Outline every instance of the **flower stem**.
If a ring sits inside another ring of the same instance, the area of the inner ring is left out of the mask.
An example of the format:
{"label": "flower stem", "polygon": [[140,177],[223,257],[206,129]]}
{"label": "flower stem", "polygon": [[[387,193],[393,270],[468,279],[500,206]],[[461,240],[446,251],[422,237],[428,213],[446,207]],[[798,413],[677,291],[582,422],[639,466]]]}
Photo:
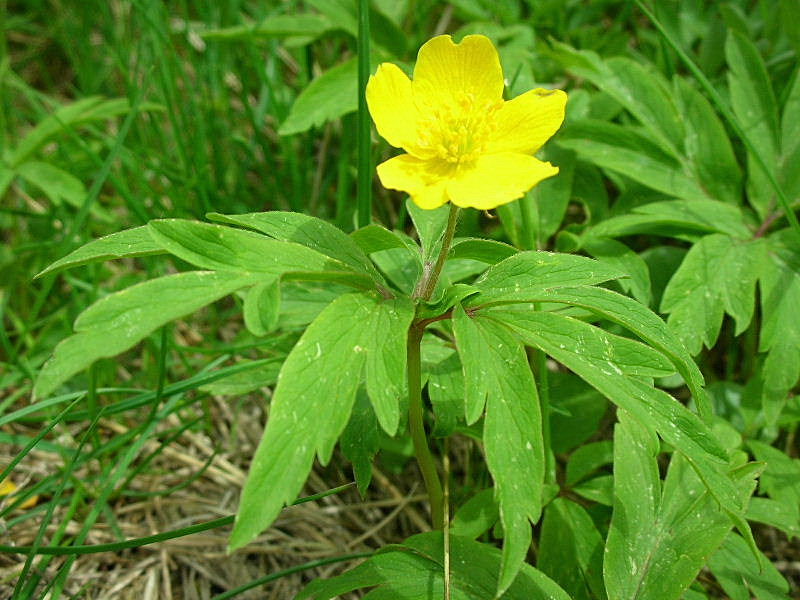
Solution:
{"label": "flower stem", "polygon": [[442,241],[442,246],[436,262],[431,270],[428,263],[425,266],[425,271],[421,280],[414,293],[414,297],[427,302],[432,296],[451,247],[458,217],[459,208],[451,203],[447,226]]}
{"label": "flower stem", "polygon": [[432,523],[434,529],[442,529],[444,525],[443,506],[443,492],[435,462],[428,446],[424,424],[421,382],[421,342],[424,329],[413,323],[409,331],[407,351],[407,367],[409,398],[409,428],[413,442],[416,458],[422,474],[430,502]]}

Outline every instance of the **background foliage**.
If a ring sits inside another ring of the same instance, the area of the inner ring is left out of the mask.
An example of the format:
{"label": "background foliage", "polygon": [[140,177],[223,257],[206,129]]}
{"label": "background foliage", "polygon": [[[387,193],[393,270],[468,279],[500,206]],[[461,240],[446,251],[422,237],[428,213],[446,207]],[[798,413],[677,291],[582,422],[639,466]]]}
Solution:
{"label": "background foliage", "polygon": [[[112,292],[185,269],[191,258],[147,258],[162,251],[142,229],[32,277],[89,240],[158,220],[285,209],[320,217],[350,233],[356,221],[357,4],[348,0],[183,2],[9,1],[0,2],[0,183],[2,356],[0,418],[3,476],[20,487],[0,508],[8,545],[47,546],[53,553],[26,557],[5,546],[3,585],[22,598],[51,590],[102,598],[102,583],[81,584],[82,563],[67,546],[127,540],[125,512],[135,501],[167,502],[226,462],[226,474],[247,470],[248,421],[264,423],[264,399],[301,331],[342,290],[297,282],[285,285],[275,314],[247,307],[274,305],[268,285],[254,297],[223,297],[240,284],[220,279],[216,293],[195,299],[202,312],[158,316],[182,319],[153,333],[140,321],[142,343],[113,360],[104,359],[31,403],[32,386],[57,343],[71,334],[78,313]],[[794,392],[800,372],[800,229],[793,214],[800,202],[799,4],[790,0],[657,2],[653,14],[629,1],[578,2],[374,0],[370,18],[373,64],[387,59],[410,67],[417,48],[435,33],[483,33],[499,46],[511,97],[539,84],[569,90],[567,122],[545,153],[562,173],[496,214],[465,213],[458,237],[488,237],[523,250],[556,250],[591,256],[629,277],[605,284],[661,314],[700,366],[715,413],[713,427],[721,444],[743,465],[738,482],[747,497],[755,474],[745,463],[758,460],[762,474],[746,512],[761,554],[751,552],[684,459],[575,376],[581,367],[549,337],[530,345],[552,344],[549,355],[530,356],[537,375],[547,370],[552,497],[535,529],[529,563],[507,597],[527,597],[544,573],[573,598],[783,598],[797,596],[800,523],[800,468],[796,438],[800,402]],[[496,573],[499,556],[475,548],[497,540],[496,514],[474,429],[451,416],[463,384],[459,359],[448,346],[430,339],[425,355],[434,436],[462,440],[451,467],[455,515],[453,555]],[[309,494],[351,480],[349,462],[364,482],[373,454],[402,490],[416,481],[408,438],[379,435],[366,399],[359,397],[325,485],[306,488]],[[438,587],[440,541],[424,534],[406,541],[406,550],[380,555],[335,583],[343,591],[376,585],[415,598],[418,571],[427,569]],[[373,216],[395,234],[396,247],[372,258],[397,287],[412,285],[417,274],[403,266],[411,225],[402,197],[375,188]],[[208,578],[203,588],[214,594],[302,562],[263,564],[244,552],[224,560],[254,565],[237,580]],[[163,477],[189,440],[214,440],[206,457],[176,481]],[[555,326],[568,344],[586,334],[579,323],[590,320],[610,334],[628,336],[614,319],[574,310],[574,332]],[[684,378],[651,372],[659,387],[683,402],[690,398]],[[88,329],[75,352],[116,353]],[[233,512],[241,481],[223,479],[231,494],[212,516]],[[176,221],[154,225],[165,245],[183,235]],[[192,585],[162,573],[159,586],[187,591]],[[374,229],[361,234],[360,243],[387,244]],[[187,523],[158,522],[148,532],[157,535]],[[392,153],[376,138],[372,164]],[[479,323],[484,340],[499,336],[488,319]],[[453,256],[473,257],[476,249],[463,241]],[[270,593],[296,593],[297,577]],[[387,541],[401,542],[412,529],[400,526]],[[90,262],[88,256],[127,256],[123,261]],[[342,560],[342,550],[305,558]],[[469,283],[477,270],[450,274]],[[147,288],[139,288],[136,307],[148,299]],[[507,357],[491,356],[497,373]],[[614,561],[640,555],[641,565]],[[188,523],[210,520],[190,513]]]}

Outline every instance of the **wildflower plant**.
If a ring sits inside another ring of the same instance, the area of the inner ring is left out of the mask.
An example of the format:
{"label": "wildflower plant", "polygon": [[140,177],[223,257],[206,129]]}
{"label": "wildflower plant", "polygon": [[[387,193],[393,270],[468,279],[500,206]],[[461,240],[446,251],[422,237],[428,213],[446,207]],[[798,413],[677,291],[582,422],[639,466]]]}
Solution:
{"label": "wildflower plant", "polygon": [[[550,377],[552,360],[571,371],[615,405],[613,515],[604,552],[579,555],[594,586],[610,598],[634,598],[637,589],[666,590],[661,598],[676,597],[690,584],[711,553],[735,526],[755,552],[745,515],[757,468],[718,435],[701,373],[686,348],[661,319],[642,303],[610,288],[628,275],[609,263],[573,254],[518,249],[494,240],[456,237],[459,210],[490,210],[517,200],[542,180],[558,175],[558,167],[533,156],[563,122],[567,96],[563,91],[535,89],[505,101],[503,74],[497,52],[487,37],[471,35],[456,43],[448,36],[434,37],[421,48],[411,79],[396,64],[381,64],[367,86],[367,101],[379,135],[404,152],[377,166],[383,186],[405,192],[419,242],[374,223],[348,234],[320,219],[289,211],[208,216],[209,222],[165,218],[93,241],[51,265],[45,274],[109,258],[169,254],[197,268],[147,281],[104,296],[76,318],[74,335],[61,342],[38,376],[34,392],[41,399],[99,358],[118,355],[167,323],[231,294],[241,303],[245,327],[255,336],[270,335],[280,323],[281,301],[313,286],[331,300],[309,320],[280,368],[261,442],[253,458],[230,539],[230,550],[244,547],[273,523],[284,506],[296,501],[316,458],[326,465],[338,444],[352,463],[361,492],[368,488],[380,429],[386,437],[410,435],[429,499],[432,530],[388,548],[341,576],[312,583],[299,597],[322,599],[369,586],[373,598],[570,598],[566,591],[527,561],[534,526],[549,507],[542,536],[575,534],[575,523],[592,522],[586,510],[560,496],[554,460]],[[447,438],[465,434],[480,443],[494,485],[451,507],[439,462]],[[653,384],[655,379],[678,375],[693,396],[691,409]],[[651,543],[665,543],[676,560],[644,564]],[[660,481],[656,459],[663,443],[674,450],[665,481]],[[588,533],[582,545],[600,547]]]}

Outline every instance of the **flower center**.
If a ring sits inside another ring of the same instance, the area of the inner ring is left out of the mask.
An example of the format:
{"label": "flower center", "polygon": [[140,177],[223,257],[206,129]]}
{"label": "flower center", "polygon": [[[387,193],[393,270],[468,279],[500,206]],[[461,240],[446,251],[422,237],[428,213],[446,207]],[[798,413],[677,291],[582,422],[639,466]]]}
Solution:
{"label": "flower center", "polygon": [[463,94],[452,101],[429,109],[418,125],[420,146],[431,155],[455,166],[474,163],[482,153],[489,138],[494,119],[494,115],[503,102],[489,102],[478,100],[471,94]]}

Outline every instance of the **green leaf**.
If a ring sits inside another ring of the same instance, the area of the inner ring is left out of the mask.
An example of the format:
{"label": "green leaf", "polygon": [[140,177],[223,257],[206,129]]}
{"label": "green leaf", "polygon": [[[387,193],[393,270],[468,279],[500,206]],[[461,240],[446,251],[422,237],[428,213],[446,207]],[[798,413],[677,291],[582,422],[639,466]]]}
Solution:
{"label": "green leaf", "polygon": [[340,441],[340,447],[344,456],[353,464],[353,470],[358,489],[363,498],[372,479],[372,461],[379,448],[378,422],[373,409],[365,392],[362,387],[357,394],[350,418],[342,434]]}
{"label": "green leaf", "polygon": [[481,290],[480,294],[469,299],[468,304],[472,306],[481,305],[491,302],[526,301],[547,290],[559,288],[594,284],[623,277],[623,273],[595,260],[575,255],[533,251],[518,253],[492,266],[474,282],[474,286]]}
{"label": "green leaf", "polygon": [[755,296],[755,284],[761,270],[764,250],[763,240],[741,243],[725,235],[713,234],[703,238],[690,249],[683,262],[666,287],[661,304],[661,310],[670,314],[668,322],[692,354],[698,354],[703,344],[710,349],[714,345],[719,334],[724,313],[730,313],[736,321],[736,336],[747,328],[753,315]]}
{"label": "green leaf", "polygon": [[755,497],[750,500],[746,516],[749,521],[754,521],[774,527],[784,532],[790,540],[794,538],[800,538],[800,503],[789,501],[775,500],[768,498]]}
{"label": "green leaf", "polygon": [[710,429],[693,413],[689,411],[672,396],[641,381],[638,377],[625,374],[623,355],[629,361],[638,361],[637,357],[617,353],[615,347],[618,341],[603,331],[579,321],[559,315],[506,308],[490,310],[495,317],[513,328],[524,343],[541,349],[582,378],[621,408],[631,413],[637,420],[658,432],[664,440],[686,455],[721,504],[733,511],[743,512],[741,502],[727,473],[727,453]]}
{"label": "green leaf", "polygon": [[142,226],[119,232],[91,241],[51,264],[35,277],[39,278],[47,274],[53,274],[74,267],[101,261],[126,257],[136,257],[166,253],[165,249],[154,241],[147,226]]}
{"label": "green leaf", "polygon": [[709,200],[708,194],[679,161],[663,153],[662,149],[655,146],[648,137],[633,128],[606,122],[586,119],[569,124],[559,135],[559,145],[575,151],[580,158],[608,170],[618,173],[655,190],[686,200]]}
{"label": "green leaf", "polygon": [[546,507],[540,537],[537,567],[561,586],[573,600],[588,600],[606,598],[602,577],[603,559],[603,540],[588,513],[579,505],[564,498],[557,498]]}
{"label": "green leaf", "polygon": [[597,471],[600,467],[613,462],[613,447],[610,441],[602,441],[583,445],[575,450],[570,457],[567,465],[565,482],[568,485],[574,485],[580,482]]}
{"label": "green leaf", "polygon": [[389,355],[399,347],[396,340],[403,330],[403,342],[414,310],[409,299],[383,301],[365,294],[353,293],[340,296],[324,309],[304,333],[286,359],[273,395],[268,423],[252,463],[229,544],[233,550],[250,542],[273,522],[283,506],[295,500],[310,470],[315,452],[323,464],[328,462],[335,443],[348,422],[365,365],[368,390],[379,395],[370,397],[381,425],[393,434],[397,427],[399,412],[397,392],[402,389],[405,366],[405,345],[399,355]]}
{"label": "green leaf", "polygon": [[464,399],[464,384],[461,364],[457,352],[451,348],[444,345],[442,339],[431,335],[423,337],[422,350],[423,377],[427,376],[427,391],[432,406],[436,424],[430,434],[434,437],[445,437],[453,433],[459,421],[463,420],[465,412]]}
{"label": "green leaf", "polygon": [[78,208],[82,207],[87,194],[86,189],[82,181],[73,175],[49,163],[36,161],[30,161],[19,165],[16,169],[17,174],[30,183],[41,189],[52,203],[59,206],[63,200],[73,206]]}
{"label": "green leaf", "polygon": [[706,190],[709,197],[713,199],[734,204],[741,204],[741,187],[742,175],[729,138],[724,126],[705,97],[681,78],[676,78],[674,86],[682,114],[687,124],[685,142],[686,155],[689,160],[695,177]]}
{"label": "green leaf", "polygon": [[636,301],[609,290],[602,288],[584,286],[579,288],[562,288],[548,291],[531,298],[531,301],[560,302],[586,309],[606,319],[624,326],[644,341],[667,357],[687,383],[698,406],[698,411],[706,418],[710,418],[711,410],[707,397],[703,389],[703,378],[696,364],[681,343],[663,321],[651,311]]}
{"label": "green leaf", "polygon": [[262,359],[252,361],[242,361],[243,364],[253,365],[260,362],[260,365],[216,380],[200,387],[201,390],[214,395],[229,396],[241,396],[262,388],[272,387],[276,382],[284,358]]}
{"label": "green leaf", "polygon": [[774,423],[781,411],[788,393],[800,377],[800,323],[797,318],[797,306],[800,306],[800,271],[786,262],[792,256],[782,256],[778,239],[771,239],[772,246],[769,258],[764,261],[764,267],[759,280],[763,320],[760,334],[759,351],[768,353],[763,368],[763,402],[768,422]]}
{"label": "green leaf", "polygon": [[[730,29],[725,47],[725,53],[730,70],[728,77],[730,96],[733,111],[742,129],[746,131],[753,145],[765,164],[772,168],[778,164],[779,134],[777,103],[775,99],[768,73],[757,48],[747,36]],[[749,174],[748,193],[749,199],[763,219],[772,208],[773,194],[767,176],[753,157],[748,155]]]}
{"label": "green leaf", "polygon": [[783,110],[781,133],[780,180],[788,198],[800,198],[800,169],[797,169],[797,164],[800,164],[800,76],[795,75],[794,82],[791,88]]}
{"label": "green leaf", "polygon": [[749,440],[748,445],[758,461],[766,462],[766,468],[762,474],[760,481],[760,488],[762,492],[766,492],[771,498],[789,506],[800,507],[800,460],[792,458],[780,450],[757,440]]}
{"label": "green leaf", "polygon": [[349,237],[351,237],[364,253],[369,254],[385,250],[407,248],[407,245],[401,237],[395,233],[377,224],[371,224],[352,232]]}
{"label": "green leaf", "polygon": [[[298,600],[330,600],[343,594],[366,587],[381,586],[362,597],[371,600],[440,600],[444,593],[443,573],[444,553],[441,532],[436,531],[413,536],[400,545],[389,546],[349,572],[328,580],[318,580],[311,583],[297,596]],[[451,598],[455,600],[494,600],[501,560],[500,552],[492,546],[454,535],[450,535],[450,566]],[[564,591],[544,574],[525,564],[519,574],[502,598],[506,600],[571,600]]]}
{"label": "green leaf", "polygon": [[[712,496],[711,491],[679,451],[674,454],[663,487],[660,480],[657,459],[659,451],[658,439],[648,426],[626,412],[620,411],[614,439],[614,510],[607,540],[604,568],[605,583],[610,598],[657,598],[661,600],[677,600],[691,583],[712,553],[730,531],[733,523],[723,507],[729,506]],[[734,499],[740,507],[754,489],[753,472],[747,468],[735,473]]]}
{"label": "green leaf", "polygon": [[270,212],[252,213],[233,215],[224,215],[217,213],[211,213],[206,216],[211,220],[222,223],[232,224],[256,230],[280,241],[296,243],[305,246],[372,276],[379,281],[380,277],[367,256],[353,239],[336,227],[321,219],[295,212],[271,211]]}
{"label": "green leaf", "polygon": [[255,233],[217,225],[177,219],[151,221],[148,226],[155,241],[174,255],[194,265],[207,269],[256,273],[278,276],[291,272],[302,273],[322,272],[321,277],[365,289],[375,286],[373,280],[365,275],[358,274],[341,262],[299,244],[272,239]]}
{"label": "green leaf", "polygon": [[248,330],[256,336],[265,336],[277,327],[280,309],[280,287],[278,279],[263,281],[255,285],[246,292],[244,300],[243,313],[245,324]]}
{"label": "green leaf", "polygon": [[287,117],[278,129],[279,134],[285,136],[304,132],[355,111],[358,105],[357,74],[357,61],[354,57],[330,69],[315,79],[302,91],[293,104]]}
{"label": "green leaf", "polygon": [[518,250],[512,246],[498,241],[476,238],[462,238],[456,240],[450,250],[449,259],[468,259],[480,261],[491,265],[495,264],[518,253]]}
{"label": "green leaf", "polygon": [[474,495],[457,510],[450,524],[450,534],[457,536],[475,539],[491,529],[499,519],[499,509],[494,497],[494,490],[490,488],[481,491]]}
{"label": "green leaf", "polygon": [[450,210],[450,205],[444,205],[436,209],[431,210],[420,209],[410,198],[405,201],[406,209],[411,217],[420,240],[422,248],[423,261],[428,262],[438,254],[438,250],[441,246],[441,239],[445,231],[448,221]]}
{"label": "green leaf", "polygon": [[47,396],[68,379],[100,358],[115,356],[131,347],[159,327],[173,320],[184,316],[239,289],[252,285],[258,278],[249,274],[198,272],[189,272],[159,278],[138,284],[100,299],[78,316],[74,325],[75,333],[57,345],[52,357],[45,363],[36,380],[33,394],[39,398]]}
{"label": "green leaf", "polygon": [[271,15],[260,21],[236,26],[201,30],[197,32],[202,39],[232,41],[247,40],[255,38],[288,37],[301,37],[312,41],[334,28],[330,21],[320,14],[295,14]]}
{"label": "green leaf", "polygon": [[730,533],[716,553],[710,558],[708,566],[730,600],[750,600],[754,597],[758,600],[790,600],[790,589],[789,584],[771,562],[759,552],[761,560],[757,560],[749,550],[747,542],[738,535]]}
{"label": "green leaf", "polygon": [[628,274],[628,278],[618,279],[619,284],[625,292],[630,292],[640,302],[645,305],[650,305],[651,285],[648,267],[642,258],[625,245],[613,239],[591,236],[584,239],[583,246],[587,252],[595,258],[617,270]]}
{"label": "green leaf", "polygon": [[627,58],[619,57],[603,60],[593,51],[578,51],[564,44],[555,42],[556,56],[570,72],[589,80],[635,116],[647,129],[649,133],[663,149],[677,158],[677,151],[683,141],[683,125],[668,85],[658,74]]}
{"label": "green leaf", "polygon": [[650,203],[634,208],[633,213],[610,218],[593,227],[592,234],[598,236],[616,237],[641,233],[682,238],[681,233],[688,232],[725,233],[739,239],[748,239],[753,236],[744,224],[741,212],[737,207],[713,200],[699,201],[690,201],[677,200]]}
{"label": "green leaf", "polygon": [[471,317],[458,305],[454,310],[453,327],[464,373],[467,422],[471,424],[479,415],[478,410],[486,398],[486,413],[483,436],[487,465],[495,483],[495,491],[504,532],[503,559],[498,591],[498,596],[510,585],[524,561],[531,542],[530,524],[537,521],[541,513],[544,470],[544,451],[541,430],[541,417],[536,388],[524,349],[506,327],[490,319]]}

